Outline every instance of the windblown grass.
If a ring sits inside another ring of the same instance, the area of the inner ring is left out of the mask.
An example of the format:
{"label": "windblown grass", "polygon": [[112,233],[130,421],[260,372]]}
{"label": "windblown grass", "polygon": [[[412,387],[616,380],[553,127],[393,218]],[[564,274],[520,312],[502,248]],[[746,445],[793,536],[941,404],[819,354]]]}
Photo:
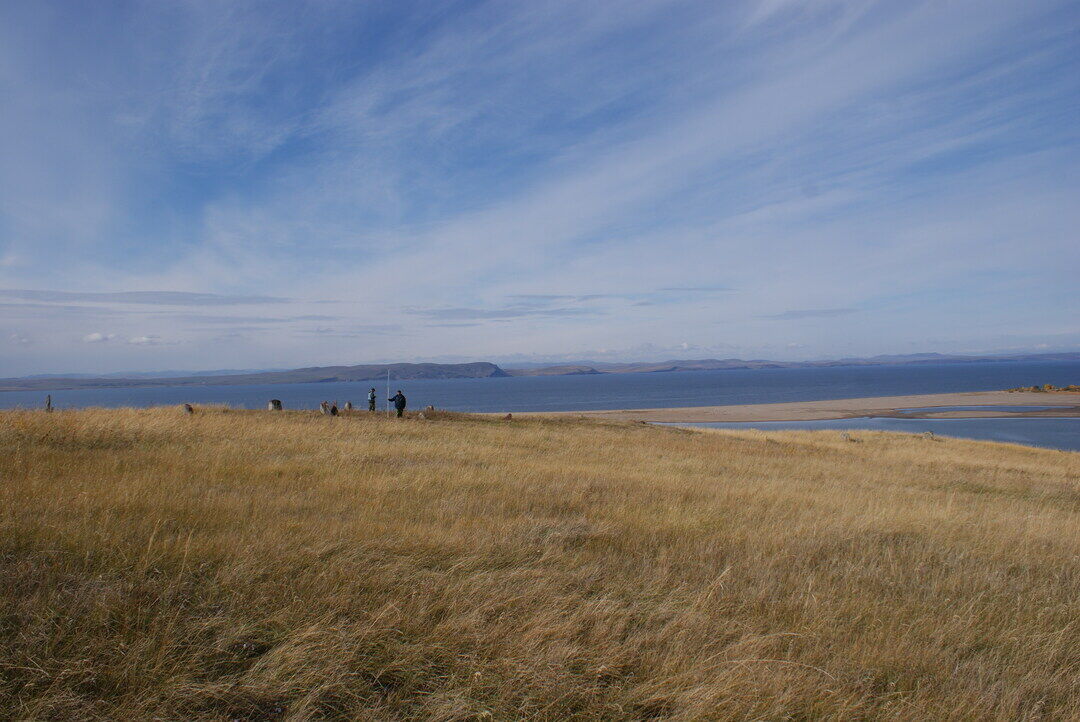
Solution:
{"label": "windblown grass", "polygon": [[0,413],[0,718],[9,719],[936,719],[1080,719],[1080,454],[876,432],[787,432],[700,431],[550,419],[327,417],[307,413],[156,409]]}

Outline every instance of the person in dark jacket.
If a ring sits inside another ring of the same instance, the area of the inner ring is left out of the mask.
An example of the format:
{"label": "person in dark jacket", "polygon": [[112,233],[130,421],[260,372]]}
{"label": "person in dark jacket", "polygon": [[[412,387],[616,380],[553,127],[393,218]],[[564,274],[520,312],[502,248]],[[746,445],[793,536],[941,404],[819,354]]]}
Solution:
{"label": "person in dark jacket", "polygon": [[395,396],[388,400],[392,401],[396,410],[396,414],[398,418],[402,417],[404,411],[406,407],[407,401],[401,390],[398,390]]}
{"label": "person in dark jacket", "polygon": [[377,398],[376,394],[376,390],[373,386],[369,391],[368,398],[368,408],[370,412],[376,411],[376,402]]}

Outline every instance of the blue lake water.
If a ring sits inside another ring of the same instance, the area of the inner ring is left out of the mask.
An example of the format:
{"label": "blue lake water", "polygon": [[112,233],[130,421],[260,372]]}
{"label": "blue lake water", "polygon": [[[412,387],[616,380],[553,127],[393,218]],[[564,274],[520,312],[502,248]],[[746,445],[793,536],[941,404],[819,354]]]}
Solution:
{"label": "blue lake water", "polygon": [[[752,369],[691,372],[437,380],[392,381],[392,389],[402,388],[413,410],[431,404],[443,409],[478,412],[510,412],[675,407],[761,403],[990,390],[1047,383],[1061,385],[1080,383],[1080,361],[1062,362],[997,362],[778,369]],[[287,409],[315,408],[323,400],[361,404],[370,386],[376,386],[382,408],[386,398],[385,382],[124,388],[51,391],[56,408],[142,406],[216,403],[241,408],[264,408],[270,398],[280,398]],[[762,428],[864,428],[937,433],[1072,449],[1080,449],[1080,419],[1016,419],[942,420],[872,419],[749,425]],[[48,391],[0,392],[0,408],[40,408]]]}
{"label": "blue lake water", "polygon": [[925,419],[861,418],[851,419],[786,422],[717,423],[675,424],[670,425],[731,429],[746,429],[775,430],[798,429],[869,430],[920,433],[931,431],[937,435],[962,438],[1014,443],[1080,452],[1080,418],[990,418],[929,420]]}
{"label": "blue lake water", "polygon": [[[962,412],[979,411],[988,411],[1006,413],[1016,413],[1051,410],[1061,408],[1057,406],[1040,406],[1022,405],[1010,406],[978,405],[976,406],[944,406],[897,409],[898,412],[910,414],[923,413]],[[1080,397],[1077,397],[1077,405],[1080,405]]]}
{"label": "blue lake water", "polygon": [[[745,369],[713,371],[471,379],[392,381],[392,389],[402,388],[413,410],[430,404],[442,409],[479,412],[507,412],[675,407],[761,403],[988,390],[1047,383],[1065,385],[1080,382],[1080,361],[1060,362],[997,362],[776,369]],[[377,388],[381,409],[386,397],[385,381],[375,382],[125,388],[0,392],[0,408],[39,408],[48,392],[57,408],[172,405],[182,403],[218,403],[240,408],[264,408],[270,398],[282,399],[286,408],[316,408],[321,400],[361,403],[371,385]]]}

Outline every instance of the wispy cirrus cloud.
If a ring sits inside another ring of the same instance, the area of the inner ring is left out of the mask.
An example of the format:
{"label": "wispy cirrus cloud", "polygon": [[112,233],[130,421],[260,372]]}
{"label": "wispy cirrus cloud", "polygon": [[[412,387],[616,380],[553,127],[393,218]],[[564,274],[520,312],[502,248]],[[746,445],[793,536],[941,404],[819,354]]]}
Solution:
{"label": "wispy cirrus cloud", "polygon": [[279,324],[316,321],[320,322],[340,320],[341,316],[321,315],[275,316],[221,315],[201,314],[160,314],[155,313],[153,317],[194,324]]}
{"label": "wispy cirrus cloud", "polygon": [[464,322],[456,323],[450,322],[452,323],[430,323],[426,324],[426,327],[431,328],[470,328],[483,326],[478,322]]}
{"label": "wispy cirrus cloud", "polygon": [[410,309],[406,310],[407,314],[433,320],[451,321],[464,320],[503,320],[525,318],[562,318],[600,315],[601,312],[593,309],[570,307],[549,307],[510,306],[502,308],[454,308]]}
{"label": "wispy cirrus cloud", "polygon": [[773,320],[796,320],[814,318],[833,318],[859,312],[856,308],[838,308],[836,309],[803,309],[791,310],[780,313],[760,316],[763,318]]}
{"label": "wispy cirrus cloud", "polygon": [[[35,372],[74,358],[102,369],[178,361],[281,366],[442,353],[480,357],[611,349],[729,348],[732,354],[826,355],[992,347],[1027,338],[1064,343],[1077,329],[1059,310],[1076,305],[1079,133],[1072,117],[1080,83],[1080,11],[1069,1],[971,0],[931,2],[752,0],[624,3],[617,14],[600,2],[469,3],[450,13],[427,2],[261,5],[197,2],[133,5],[7,3],[0,7],[0,139],[0,185],[0,373]],[[78,341],[96,327],[122,340],[162,335],[175,346]],[[938,322],[933,336],[922,321],[930,312]],[[296,343],[317,335],[327,344]]]}
{"label": "wispy cirrus cloud", "polygon": [[70,303],[78,302],[182,306],[218,306],[289,303],[290,299],[271,296],[253,296],[167,291],[78,292],[48,290],[0,289],[0,298],[20,299],[39,302]]}
{"label": "wispy cirrus cloud", "polygon": [[326,327],[319,327],[299,330],[295,333],[302,335],[312,335],[324,337],[349,338],[362,338],[372,336],[400,335],[404,328],[398,324],[368,324],[366,325],[354,325],[342,328]]}
{"label": "wispy cirrus cloud", "polygon": [[88,306],[64,304],[54,304],[30,302],[20,303],[14,302],[8,303],[0,302],[0,315],[10,318],[15,317],[26,317],[37,318],[45,320],[59,316],[69,317],[84,316],[96,316],[94,317],[125,314],[123,310],[101,306]]}

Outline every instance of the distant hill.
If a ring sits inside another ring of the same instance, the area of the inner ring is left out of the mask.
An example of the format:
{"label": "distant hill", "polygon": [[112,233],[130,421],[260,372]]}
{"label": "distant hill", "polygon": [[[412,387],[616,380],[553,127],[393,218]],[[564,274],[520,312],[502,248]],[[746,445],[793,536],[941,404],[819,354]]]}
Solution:
{"label": "distant hill", "polygon": [[593,375],[603,373],[592,366],[584,365],[557,365],[532,368],[506,369],[506,372],[512,376],[541,376],[564,375]]}
{"label": "distant hill", "polygon": [[190,376],[167,378],[114,378],[110,377],[88,378],[29,378],[0,380],[0,391],[15,390],[66,390],[84,388],[122,388],[164,386],[198,386],[367,381],[385,379],[388,371],[393,380],[472,378],[504,377],[509,375],[496,365],[488,362],[458,364],[410,363],[315,367],[281,371],[242,373],[214,376]]}
{"label": "distant hill", "polygon": [[523,369],[507,369],[508,374],[518,376],[534,376],[589,373],[658,373],[692,371],[768,368],[800,368],[854,366],[892,365],[1018,361],[1063,361],[1080,360],[1080,353],[1065,352],[1059,353],[995,356],[966,356],[931,353],[898,355],[881,355],[868,358],[845,358],[832,360],[791,362],[759,359],[706,359],[616,363],[587,361]]}
{"label": "distant hill", "polygon": [[33,379],[138,379],[195,377],[236,375],[271,372],[269,371],[285,371],[289,369],[274,368],[264,369],[225,369],[198,371],[182,370],[140,371],[126,371],[106,373],[54,373],[28,375],[20,378]]}

